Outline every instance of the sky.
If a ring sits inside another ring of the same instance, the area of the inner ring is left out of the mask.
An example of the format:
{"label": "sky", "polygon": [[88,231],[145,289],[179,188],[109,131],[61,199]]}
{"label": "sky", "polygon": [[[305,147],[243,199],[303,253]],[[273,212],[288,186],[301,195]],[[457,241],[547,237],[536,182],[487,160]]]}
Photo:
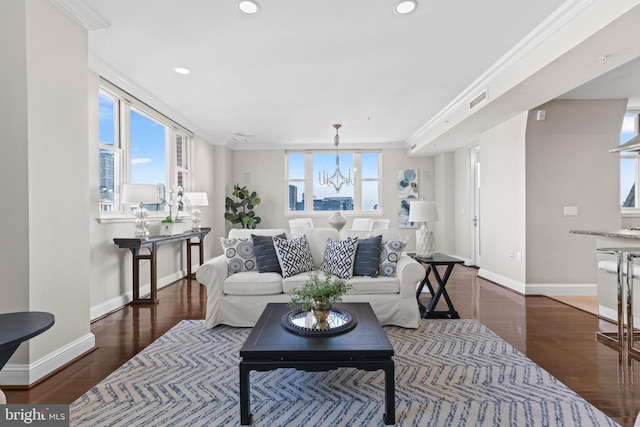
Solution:
{"label": "sky", "polygon": [[[131,109],[130,119],[131,145],[131,183],[138,184],[166,184],[166,168],[165,127],[142,114],[134,109]],[[114,107],[113,100],[100,92],[99,100],[100,106],[100,139],[101,143],[113,146],[114,142]]]}

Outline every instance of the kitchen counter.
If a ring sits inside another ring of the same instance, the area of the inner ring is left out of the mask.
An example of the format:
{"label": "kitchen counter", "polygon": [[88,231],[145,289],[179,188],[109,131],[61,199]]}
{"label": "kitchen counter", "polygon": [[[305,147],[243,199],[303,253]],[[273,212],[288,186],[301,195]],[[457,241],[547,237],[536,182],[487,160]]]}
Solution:
{"label": "kitchen counter", "polygon": [[570,230],[569,233],[574,234],[592,235],[596,236],[617,238],[636,239],[640,239],[640,229],[622,229],[618,230]]}

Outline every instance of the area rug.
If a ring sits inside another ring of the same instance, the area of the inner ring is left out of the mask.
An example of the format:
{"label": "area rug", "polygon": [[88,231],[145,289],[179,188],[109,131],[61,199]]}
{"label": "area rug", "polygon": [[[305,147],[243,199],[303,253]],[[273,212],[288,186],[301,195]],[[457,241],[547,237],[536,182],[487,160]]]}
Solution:
{"label": "area rug", "polygon": [[[616,426],[613,421],[476,320],[423,320],[418,330],[389,327],[384,328],[395,350],[396,426]],[[239,426],[239,350],[251,329],[219,326],[211,330],[204,329],[204,321],[191,320],[181,322],[73,403],[70,408],[71,426]],[[306,372],[293,369],[251,373],[251,410],[255,426],[368,426],[383,425],[384,401],[384,375],[382,371],[370,372],[347,368],[326,372]]]}

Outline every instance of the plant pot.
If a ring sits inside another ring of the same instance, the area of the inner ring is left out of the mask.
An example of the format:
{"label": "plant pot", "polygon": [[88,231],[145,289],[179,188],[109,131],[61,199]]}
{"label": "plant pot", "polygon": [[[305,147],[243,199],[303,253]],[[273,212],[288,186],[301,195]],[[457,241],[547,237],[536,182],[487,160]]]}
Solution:
{"label": "plant pot", "polygon": [[316,320],[316,329],[328,329],[329,326],[327,321],[331,312],[332,304],[328,302],[320,301],[314,301],[311,307],[311,311],[313,315]]}
{"label": "plant pot", "polygon": [[160,223],[161,228],[160,233],[160,234],[164,236],[168,235],[171,236],[179,234],[182,234],[184,231],[184,223],[182,222],[175,223]]}

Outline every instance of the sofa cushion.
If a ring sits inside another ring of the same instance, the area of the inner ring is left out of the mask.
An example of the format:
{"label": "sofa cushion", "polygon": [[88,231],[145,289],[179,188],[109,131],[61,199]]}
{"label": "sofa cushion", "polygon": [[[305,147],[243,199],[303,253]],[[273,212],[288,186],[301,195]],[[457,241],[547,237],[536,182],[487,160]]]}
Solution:
{"label": "sofa cushion", "polygon": [[340,240],[339,233],[336,229],[330,228],[308,228],[303,230],[311,250],[314,264],[314,268],[319,269],[322,263],[328,239]]}
{"label": "sofa cushion", "polygon": [[379,274],[382,276],[394,277],[396,273],[396,264],[407,242],[398,240],[393,240],[389,241],[383,241],[380,256]]}
{"label": "sofa cushion", "polygon": [[348,294],[398,294],[400,291],[400,280],[396,277],[377,276],[377,278],[373,278],[361,276],[354,276],[346,282],[352,286]]}
{"label": "sofa cushion", "polygon": [[357,237],[361,239],[369,237],[374,237],[380,235],[384,236],[382,237],[382,241],[401,240],[399,230],[394,228],[382,230],[362,230],[342,229],[339,233],[339,239],[345,239],[348,237]]}
{"label": "sofa cushion", "polygon": [[302,272],[313,270],[313,261],[311,251],[309,245],[305,236],[288,241],[288,240],[274,236],[273,239],[276,252],[282,272],[282,277],[287,278]]}
{"label": "sofa cushion", "polygon": [[382,235],[358,240],[358,245],[356,250],[353,274],[355,276],[360,276],[377,277],[379,268],[382,237]]}
{"label": "sofa cushion", "polygon": [[285,294],[291,294],[297,289],[302,288],[309,278],[311,271],[300,273],[290,277],[282,279],[282,289]]}
{"label": "sofa cushion", "polygon": [[252,235],[263,235],[274,236],[279,235],[284,233],[289,238],[288,231],[284,229],[251,229],[235,228],[231,228],[229,231],[228,238],[241,238],[250,239]]}
{"label": "sofa cushion", "polygon": [[353,274],[354,264],[354,260],[358,243],[358,238],[348,238],[345,240],[338,240],[328,239],[323,259],[320,269],[341,279],[349,279]]}
{"label": "sofa cushion", "polygon": [[229,295],[238,295],[242,296],[249,295],[276,295],[282,293],[282,277],[277,273],[261,273],[257,271],[245,271],[228,276],[223,283],[223,293]]}
{"label": "sofa cushion", "polygon": [[[282,274],[282,272],[275,249],[273,242],[273,236],[261,236],[252,234],[251,237],[253,242],[255,255],[256,257],[258,269],[260,273],[273,272],[280,274]],[[286,239],[286,235],[284,233],[277,236],[278,238]]]}
{"label": "sofa cushion", "polygon": [[221,238],[221,243],[223,251],[228,268],[229,274],[233,274],[245,271],[250,271],[257,270],[257,264],[253,246],[253,242],[249,239]]}

